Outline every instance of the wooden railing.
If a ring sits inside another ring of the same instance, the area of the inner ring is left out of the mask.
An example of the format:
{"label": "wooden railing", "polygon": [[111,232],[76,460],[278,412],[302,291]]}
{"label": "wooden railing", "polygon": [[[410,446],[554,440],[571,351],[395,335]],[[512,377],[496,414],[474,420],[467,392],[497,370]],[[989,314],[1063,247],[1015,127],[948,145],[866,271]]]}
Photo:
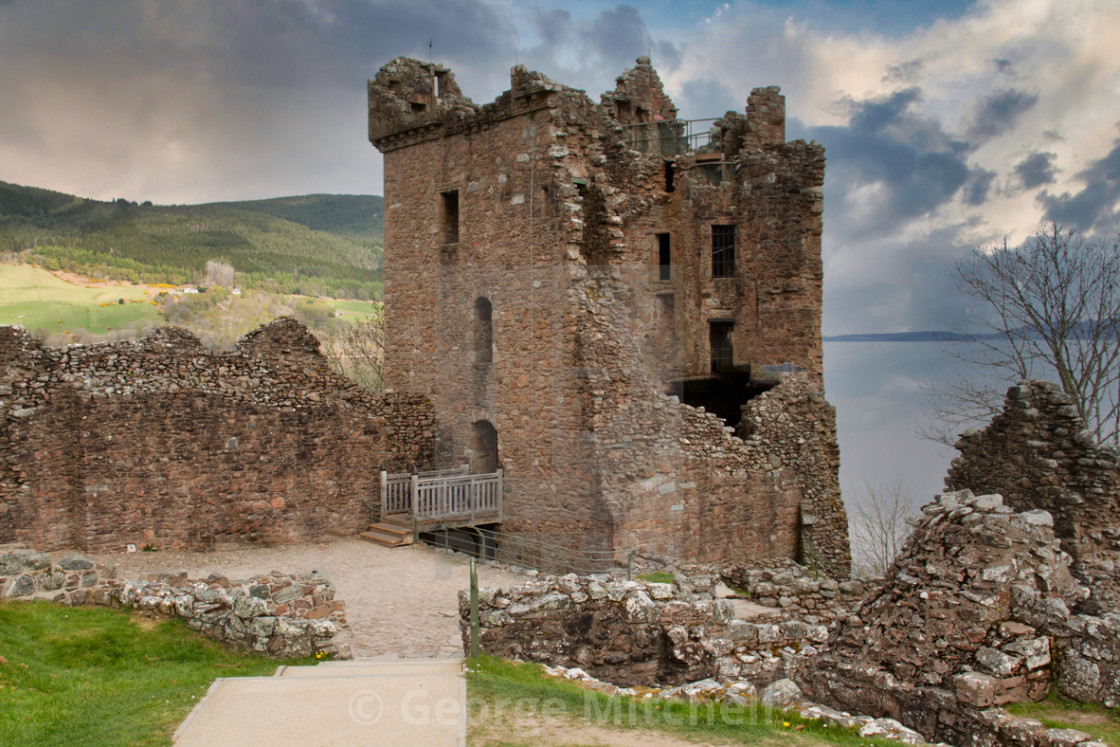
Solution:
{"label": "wooden railing", "polygon": [[480,515],[488,523],[501,521],[503,477],[501,468],[494,473],[468,475],[468,466],[422,473],[390,475],[382,470],[381,477],[381,516],[383,521],[390,516],[411,516],[414,521],[455,519],[469,521],[472,525]]}
{"label": "wooden railing", "polygon": [[[412,506],[410,484],[413,473],[404,473],[390,474],[382,469],[381,474],[381,517],[397,514],[410,514]],[[458,475],[467,475],[469,471],[469,465],[465,464],[458,467],[446,469],[418,472],[417,475],[421,481],[436,478]]]}

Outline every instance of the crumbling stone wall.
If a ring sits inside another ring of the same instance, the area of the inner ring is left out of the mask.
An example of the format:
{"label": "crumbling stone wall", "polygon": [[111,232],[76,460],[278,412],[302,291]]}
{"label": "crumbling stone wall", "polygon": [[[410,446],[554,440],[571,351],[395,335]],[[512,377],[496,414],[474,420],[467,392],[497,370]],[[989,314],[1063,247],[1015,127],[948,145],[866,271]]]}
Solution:
{"label": "crumbling stone wall", "polygon": [[59,548],[118,549],[127,544],[198,548],[229,542],[284,542],[315,539],[332,530],[354,531],[368,521],[368,502],[379,500],[379,465],[397,469],[430,466],[434,457],[434,425],[431,405],[422,398],[390,393],[375,396],[330,371],[314,337],[294,319],[280,319],[244,337],[232,351],[208,351],[186,330],[161,328],[142,340],[54,349],[42,346],[19,327],[0,327],[0,542],[21,541],[46,550]]}
{"label": "crumbling stone wall", "polygon": [[1046,744],[1041,723],[1012,719],[997,707],[1007,703],[1042,699],[1054,685],[1071,697],[1106,704],[1120,703],[1120,685],[1114,657],[1116,639],[1110,637],[1120,620],[1114,612],[1101,618],[1071,614],[1071,610],[1089,596],[1089,590],[1078,582],[1054,532],[1055,518],[1042,508],[1017,512],[997,495],[974,496],[969,490],[944,494],[922,509],[923,516],[906,546],[892,564],[882,585],[870,594],[855,615],[843,623],[817,657],[801,670],[798,680],[815,700],[852,712],[895,718],[929,738],[957,744]]}
{"label": "crumbling stone wall", "polygon": [[10,548],[0,555],[0,599],[34,600],[44,599],[70,606],[93,605],[144,610],[185,620],[188,627],[229,645],[280,658],[303,657],[318,654],[349,658],[349,651],[336,645],[333,639],[346,622],[344,602],[335,599],[334,585],[317,574],[294,576],[276,572],[237,583],[217,574],[203,580],[188,580],[185,574],[161,574],[158,580],[123,582],[116,578],[116,568],[76,554],[57,557],[24,548]]}
{"label": "crumbling stone wall", "polygon": [[1093,593],[1078,609],[1092,614],[1120,609],[1120,493],[1120,453],[1115,448],[1096,445],[1070,400],[1051,382],[1025,381],[1007,391],[1004,411],[981,431],[964,435],[955,446],[962,454],[954,460],[946,480],[946,487],[1002,494],[1009,505],[1019,510],[1044,509],[1055,518],[1055,534],[1061,539],[1062,549],[1073,557],[1072,573]]}
{"label": "crumbling stone wall", "polygon": [[[480,589],[480,643],[484,651],[504,657],[541,662],[553,666],[578,667],[603,680],[622,686],[678,685],[712,677],[724,682],[746,682],[761,688],[794,672],[829,637],[826,627],[793,620],[777,623],[736,621],[731,603],[681,585],[571,576],[546,578],[512,589]],[[461,628],[465,647],[469,645],[469,598],[466,591],[460,593]]]}
{"label": "crumbling stone wall", "polygon": [[[776,88],[757,89],[744,115],[727,114],[696,149],[647,58],[641,58],[596,105],[584,94],[517,65],[511,72],[511,88],[491,103],[479,107],[446,83],[448,70],[400,57],[385,65],[369,85],[370,138],[385,159],[386,385],[429,396],[437,409],[440,466],[473,461],[478,427],[494,426],[505,477],[504,530],[584,550],[643,550],[667,557],[725,562],[772,557],[806,557],[831,574],[847,575],[849,565],[846,520],[839,500],[834,416],[823,398],[820,333],[822,148],[818,143],[785,142],[784,101]],[[815,396],[778,393],[751,411],[764,418],[743,441],[729,432],[727,423],[666,394],[686,379],[713,375],[709,323],[732,319],[734,398],[779,384],[779,371],[803,371]],[[734,276],[712,277],[712,225],[736,226]],[[659,235],[671,243],[670,279],[662,280]],[[479,351],[479,308],[488,308],[490,330]]]}
{"label": "crumbling stone wall", "polygon": [[720,575],[723,581],[735,590],[745,593],[752,602],[775,609],[779,618],[800,620],[810,624],[831,624],[843,621],[856,610],[877,582],[868,579],[839,581],[817,573],[793,561],[779,560],[765,563],[727,566],[721,570]]}

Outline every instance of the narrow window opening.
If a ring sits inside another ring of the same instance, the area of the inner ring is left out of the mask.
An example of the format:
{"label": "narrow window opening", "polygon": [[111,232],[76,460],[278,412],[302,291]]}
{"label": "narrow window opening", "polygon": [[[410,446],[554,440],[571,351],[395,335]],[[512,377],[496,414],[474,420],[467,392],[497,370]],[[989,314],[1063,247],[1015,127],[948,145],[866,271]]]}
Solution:
{"label": "narrow window opening", "polygon": [[733,323],[726,321],[710,321],[709,338],[711,357],[711,369],[713,373],[727,371],[733,367],[733,348],[731,334]]}
{"label": "narrow window opening", "polygon": [[474,359],[475,363],[487,364],[492,362],[493,341],[492,322],[492,304],[486,297],[479,297],[474,303],[474,320],[473,341]]}
{"label": "narrow window opening", "polygon": [[712,276],[716,278],[734,277],[736,273],[735,260],[735,225],[713,225],[711,229],[712,239]]}
{"label": "narrow window opening", "polygon": [[444,243],[449,244],[459,243],[459,199],[458,190],[442,193],[442,220],[444,236]]}
{"label": "narrow window opening", "polygon": [[671,253],[670,234],[666,233],[657,234],[658,248],[659,280],[663,281],[667,281],[671,280]]}
{"label": "narrow window opening", "polygon": [[675,188],[674,182],[675,178],[675,169],[673,161],[666,161],[664,169],[665,188],[665,192],[670,193],[674,192]]}

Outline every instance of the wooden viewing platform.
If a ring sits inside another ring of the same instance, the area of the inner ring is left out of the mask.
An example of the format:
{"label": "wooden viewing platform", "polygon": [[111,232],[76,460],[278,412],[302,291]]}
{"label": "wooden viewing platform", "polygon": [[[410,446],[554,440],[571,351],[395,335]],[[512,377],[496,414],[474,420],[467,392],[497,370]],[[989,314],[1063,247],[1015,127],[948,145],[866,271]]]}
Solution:
{"label": "wooden viewing platform", "polygon": [[419,533],[498,523],[502,522],[502,469],[492,473],[470,475],[467,464],[456,468],[423,472],[391,474],[381,470],[380,520],[360,535],[364,538],[388,546],[400,546],[415,542]]}

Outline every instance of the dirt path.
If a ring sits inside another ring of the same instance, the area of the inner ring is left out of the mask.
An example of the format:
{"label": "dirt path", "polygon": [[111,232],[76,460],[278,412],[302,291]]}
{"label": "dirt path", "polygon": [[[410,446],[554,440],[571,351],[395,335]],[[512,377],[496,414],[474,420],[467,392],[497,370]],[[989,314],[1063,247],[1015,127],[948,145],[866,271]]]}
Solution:
{"label": "dirt path", "polygon": [[[96,554],[97,559],[116,565],[121,578],[136,579],[163,572],[187,571],[189,578],[202,578],[217,572],[235,580],[274,570],[295,574],[319,571],[335,584],[337,597],[345,601],[350,632],[339,637],[339,642],[349,644],[355,657],[394,654],[404,657],[460,656],[463,652],[459,635],[457,592],[469,584],[467,557],[421,545],[390,549],[357,539],[346,538],[324,543],[266,548],[234,548],[204,552],[174,551]],[[525,576],[481,563],[479,573],[481,586],[511,586],[525,582]]]}

